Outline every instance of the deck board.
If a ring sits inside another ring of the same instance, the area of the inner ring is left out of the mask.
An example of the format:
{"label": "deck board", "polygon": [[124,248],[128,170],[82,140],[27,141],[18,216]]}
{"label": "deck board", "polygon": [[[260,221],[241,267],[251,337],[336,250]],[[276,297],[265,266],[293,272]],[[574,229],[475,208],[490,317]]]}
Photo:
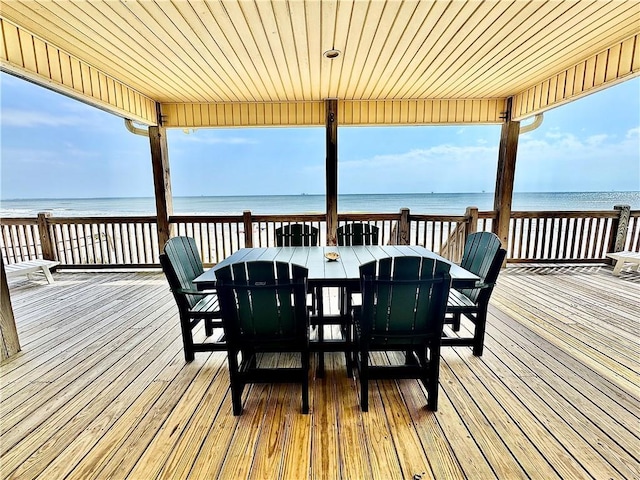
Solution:
{"label": "deck board", "polygon": [[[469,348],[443,348],[438,413],[426,411],[426,391],[416,380],[374,381],[370,387],[370,412],[361,413],[358,401],[359,383],[346,376],[343,353],[327,353],[325,378],[313,378],[310,385],[310,415],[301,415],[300,387],[296,385],[254,385],[245,392],[245,414],[232,417],[225,353],[198,353],[194,362],[185,364],[175,304],[161,272],[55,272],[55,284],[17,279],[9,284],[23,351],[0,365],[0,478],[51,479],[309,478],[320,479],[381,478],[461,479],[518,478],[640,478],[639,332],[640,272],[625,272],[615,278],[611,266],[513,266],[502,272],[491,303],[483,358],[473,357]],[[264,362],[292,363],[298,360],[289,355],[265,356]],[[336,291],[326,292],[328,308],[336,308]],[[463,322],[463,334],[470,326]]]}

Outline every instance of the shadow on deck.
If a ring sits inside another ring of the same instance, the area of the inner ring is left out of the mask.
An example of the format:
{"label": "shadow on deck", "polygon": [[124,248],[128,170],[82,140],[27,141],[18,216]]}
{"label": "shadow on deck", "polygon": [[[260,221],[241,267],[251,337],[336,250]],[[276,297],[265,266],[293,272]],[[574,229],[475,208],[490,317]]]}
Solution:
{"label": "shadow on deck", "polygon": [[509,267],[502,275],[492,298],[484,356],[476,359],[468,348],[444,348],[440,382],[440,404],[437,414],[425,410],[426,398],[421,385],[414,380],[373,382],[370,392],[370,412],[360,413],[356,381],[347,378],[342,354],[327,354],[326,378],[311,381],[311,414],[301,415],[299,387],[292,385],[256,385],[247,390],[244,416],[232,417],[225,354],[197,354],[194,363],[184,363],[175,305],[162,273],[55,273],[55,283],[22,281],[9,284],[23,351],[1,365],[0,478],[129,478],[133,479],[230,478],[293,478],[470,479],[639,478],[638,317],[640,310],[640,274],[628,272],[614,278],[609,267]]}

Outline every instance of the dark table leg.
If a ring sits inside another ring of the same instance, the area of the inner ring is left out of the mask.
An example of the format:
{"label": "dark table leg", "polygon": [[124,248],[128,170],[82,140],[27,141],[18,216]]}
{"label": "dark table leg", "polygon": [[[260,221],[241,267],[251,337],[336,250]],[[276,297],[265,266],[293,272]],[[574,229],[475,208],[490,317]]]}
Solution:
{"label": "dark table leg", "polygon": [[[323,296],[323,291],[322,287],[316,287],[315,292],[317,309],[318,325],[318,341],[321,346],[324,341],[324,319]],[[324,365],[324,353],[320,347],[318,354],[318,363],[316,373],[317,378],[323,378],[325,366]]]}

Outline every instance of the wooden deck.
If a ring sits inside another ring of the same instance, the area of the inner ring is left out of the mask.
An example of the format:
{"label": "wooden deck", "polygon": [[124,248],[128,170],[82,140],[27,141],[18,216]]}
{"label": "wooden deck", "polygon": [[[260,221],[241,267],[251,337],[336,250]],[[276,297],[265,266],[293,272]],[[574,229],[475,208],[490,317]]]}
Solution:
{"label": "wooden deck", "polygon": [[444,349],[438,413],[425,410],[425,394],[417,381],[381,381],[371,387],[369,413],[359,412],[356,381],[347,378],[341,354],[328,354],[326,378],[312,380],[310,415],[301,415],[299,387],[286,385],[255,385],[248,390],[243,417],[232,417],[225,354],[197,354],[194,363],[184,364],[175,305],[162,273],[55,273],[55,283],[19,281],[9,283],[23,351],[1,365],[0,478],[84,479],[278,478],[353,479],[526,479],[603,479],[640,478],[639,347],[640,273],[624,271],[620,277],[613,276],[611,266],[508,268],[502,275],[492,300],[484,357],[475,359],[468,348]]}

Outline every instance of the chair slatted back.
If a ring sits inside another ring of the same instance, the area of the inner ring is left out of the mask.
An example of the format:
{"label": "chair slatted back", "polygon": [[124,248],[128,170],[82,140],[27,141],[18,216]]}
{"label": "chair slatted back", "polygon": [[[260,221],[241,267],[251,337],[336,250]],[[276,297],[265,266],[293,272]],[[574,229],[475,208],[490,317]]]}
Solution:
{"label": "chair slatted back", "polygon": [[278,247],[287,246],[317,246],[318,244],[319,230],[315,227],[303,224],[291,224],[279,227],[275,230],[276,240],[276,244]]}
{"label": "chair slatted back", "polygon": [[389,343],[396,339],[417,343],[423,342],[426,337],[439,338],[442,333],[444,317],[451,280],[449,273],[450,266],[444,262],[424,257],[390,257],[367,263],[360,267],[362,295],[362,322],[363,336],[369,335],[374,343]]}
{"label": "chair slatted back", "polygon": [[337,241],[339,246],[377,245],[379,237],[379,227],[365,223],[351,223],[341,226],[337,230]]}
{"label": "chair slatted back", "polygon": [[217,289],[225,332],[229,343],[242,342],[256,342],[263,346],[270,343],[279,344],[307,338],[308,316],[306,305],[306,281],[308,274],[307,268],[283,262],[254,261],[232,264],[216,270]]}
{"label": "chair slatted back", "polygon": [[189,237],[180,237],[172,237],[165,245],[164,250],[164,254],[160,254],[160,261],[173,293],[179,307],[192,308],[204,295],[184,294],[180,292],[181,289],[188,290],[195,290],[192,281],[204,271],[200,255],[194,239]]}
{"label": "chair slatted back", "polygon": [[475,303],[488,299],[491,294],[492,286],[496,281],[506,254],[506,250],[502,248],[501,242],[498,236],[490,232],[477,232],[469,235],[465,244],[462,260],[460,265],[467,270],[479,276],[483,284],[491,286],[483,288],[474,288],[458,289]]}

